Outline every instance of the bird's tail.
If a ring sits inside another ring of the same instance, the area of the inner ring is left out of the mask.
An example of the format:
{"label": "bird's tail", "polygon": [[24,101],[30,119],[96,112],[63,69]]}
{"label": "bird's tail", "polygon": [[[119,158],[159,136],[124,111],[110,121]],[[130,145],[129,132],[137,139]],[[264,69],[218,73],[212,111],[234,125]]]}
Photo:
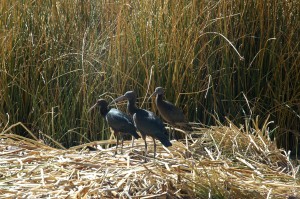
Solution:
{"label": "bird's tail", "polygon": [[135,131],[132,131],[131,133],[132,137],[133,135],[135,139],[139,139],[140,138],[139,134]]}
{"label": "bird's tail", "polygon": [[185,127],[185,130],[189,131],[193,131],[192,127],[188,122]]}
{"label": "bird's tail", "polygon": [[160,140],[162,144],[166,147],[168,147],[172,146],[172,143],[167,139],[164,139]]}
{"label": "bird's tail", "polygon": [[193,131],[192,126],[187,122],[183,123],[177,123],[177,125],[176,126],[186,131]]}
{"label": "bird's tail", "polygon": [[169,147],[173,145],[172,144],[169,140],[167,136],[164,134],[158,134],[160,135],[156,137],[165,147]]}

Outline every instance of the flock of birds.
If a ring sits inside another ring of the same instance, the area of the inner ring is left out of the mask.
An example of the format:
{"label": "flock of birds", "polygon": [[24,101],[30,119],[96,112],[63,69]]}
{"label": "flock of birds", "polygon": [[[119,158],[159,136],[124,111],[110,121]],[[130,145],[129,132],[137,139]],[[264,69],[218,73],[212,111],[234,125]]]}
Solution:
{"label": "flock of birds", "polygon": [[[121,136],[122,143],[121,154],[123,147],[123,138],[122,134],[129,134],[136,139],[140,138],[140,136],[137,132],[137,130],[140,132],[141,136],[144,141],[145,145],[145,157],[144,161],[147,162],[147,147],[146,136],[152,137],[154,144],[154,159],[156,156],[156,143],[155,139],[157,139],[166,147],[173,146],[169,139],[167,131],[164,124],[153,112],[143,109],[137,108],[136,103],[137,98],[134,91],[127,91],[125,94],[113,100],[109,105],[105,99],[99,99],[96,104],[91,107],[89,111],[93,109],[98,106],[100,108],[100,112],[101,116],[105,118],[107,122],[110,127],[114,132],[117,139],[116,152],[117,153],[119,142],[119,137]],[[156,95],[156,101],[155,99],[156,106],[160,114],[165,121],[173,127],[178,127],[191,132],[192,129],[185,117],[181,109],[177,107],[171,103],[167,101],[163,100],[164,93],[164,89],[161,87],[157,87],[154,92],[149,98],[149,100],[152,96]],[[123,101],[127,100],[127,111],[130,115],[130,116],[117,109],[108,107],[112,104]],[[133,146],[133,139],[132,144]]]}

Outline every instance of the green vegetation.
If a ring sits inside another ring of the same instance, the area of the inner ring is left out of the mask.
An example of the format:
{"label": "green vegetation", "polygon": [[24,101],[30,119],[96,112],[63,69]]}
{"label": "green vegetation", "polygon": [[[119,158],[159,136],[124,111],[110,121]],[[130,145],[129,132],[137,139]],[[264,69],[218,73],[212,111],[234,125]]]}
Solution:
{"label": "green vegetation", "polygon": [[[137,91],[142,102],[149,84],[150,92],[158,85],[165,87],[168,100],[176,103],[182,107],[191,121],[200,122],[207,125],[214,124],[217,120],[224,122],[226,117],[238,124],[251,125],[251,120],[259,115],[261,121],[275,121],[269,125],[279,146],[297,151],[300,122],[300,27],[300,4],[298,0],[285,1],[277,0],[255,1],[250,0],[232,1],[161,0],[145,1],[81,1],[67,0],[63,1],[37,0],[30,1],[12,0],[1,0],[0,5],[0,79],[0,127],[3,131],[6,122],[9,126],[20,121],[37,136],[45,139],[44,134],[68,147],[93,140],[106,139],[109,135],[103,120],[95,113],[87,113],[88,108],[101,96],[107,98],[117,96],[132,88]],[[16,131],[27,136],[25,131],[21,128]],[[150,109],[150,104],[146,103],[142,106]]]}

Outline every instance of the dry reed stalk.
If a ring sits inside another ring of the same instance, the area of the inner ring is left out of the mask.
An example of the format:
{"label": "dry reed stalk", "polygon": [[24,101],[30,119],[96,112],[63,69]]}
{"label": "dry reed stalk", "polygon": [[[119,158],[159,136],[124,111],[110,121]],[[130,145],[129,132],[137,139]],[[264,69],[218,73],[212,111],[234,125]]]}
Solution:
{"label": "dry reed stalk", "polygon": [[[159,145],[156,160],[149,155],[149,162],[143,164],[143,141],[139,140],[135,142],[134,148],[130,148],[130,141],[125,141],[124,154],[114,155],[115,147],[105,149],[100,146],[115,143],[113,140],[95,142],[74,147],[66,150],[53,148],[39,142],[11,134],[1,134],[0,173],[1,177],[0,186],[1,198],[23,197],[34,198],[128,198],[207,198],[211,196],[226,198],[278,198],[299,197],[300,187],[298,168],[289,159],[287,155],[280,150],[276,148],[275,144],[258,133],[249,134],[242,129],[231,124],[227,126],[214,126],[210,128],[204,128],[193,132],[193,139],[190,143],[188,154],[185,144],[178,141],[172,141],[173,146],[167,149]],[[87,145],[97,145],[98,150],[94,151],[87,150]],[[149,150],[153,150],[152,144]]]}

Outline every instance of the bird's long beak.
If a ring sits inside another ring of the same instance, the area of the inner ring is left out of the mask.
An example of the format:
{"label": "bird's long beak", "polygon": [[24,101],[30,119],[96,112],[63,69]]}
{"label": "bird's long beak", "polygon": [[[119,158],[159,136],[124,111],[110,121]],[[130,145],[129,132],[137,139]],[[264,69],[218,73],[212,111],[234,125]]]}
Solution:
{"label": "bird's long beak", "polygon": [[157,94],[156,92],[153,92],[148,99],[148,102],[151,98],[151,97]]}
{"label": "bird's long beak", "polygon": [[97,106],[97,103],[93,105],[88,111],[89,112]]}
{"label": "bird's long beak", "polygon": [[109,105],[122,101],[126,100],[127,98],[123,95],[113,100]]}

